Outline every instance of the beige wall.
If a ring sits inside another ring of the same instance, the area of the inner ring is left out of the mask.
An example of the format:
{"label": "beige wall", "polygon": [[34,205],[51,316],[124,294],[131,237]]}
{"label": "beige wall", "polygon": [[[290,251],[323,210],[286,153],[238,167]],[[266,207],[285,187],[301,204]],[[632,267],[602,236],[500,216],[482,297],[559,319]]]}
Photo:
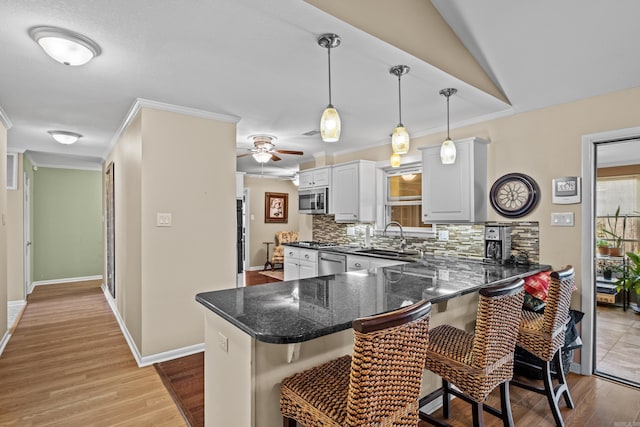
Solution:
{"label": "beige wall", "polygon": [[8,288],[7,293],[8,301],[25,300],[24,281],[24,229],[23,225],[24,215],[24,194],[23,161],[24,157],[21,153],[18,157],[18,166],[17,179],[18,185],[16,190],[7,190],[7,211],[8,209],[7,221],[9,225],[7,232],[7,271],[8,277],[7,282]]}
{"label": "beige wall", "polygon": [[[249,235],[250,267],[264,266],[266,259],[266,246],[263,242],[268,241],[275,242],[275,233],[279,231],[300,231],[300,240],[311,240],[311,215],[298,215],[298,188],[291,181],[264,177],[262,178],[245,175],[244,182],[244,187],[249,189]],[[288,208],[288,223],[264,223],[265,192],[287,193],[289,201]],[[269,249],[269,258],[273,253],[273,244]]]}
{"label": "beige wall", "polygon": [[[581,247],[593,242],[581,242],[581,205],[552,205],[551,200],[551,180],[556,177],[581,175],[582,157],[582,135],[639,126],[638,109],[640,102],[640,87],[622,91],[543,109],[528,112],[451,130],[453,140],[476,136],[490,140],[488,156],[488,184],[489,188],[498,177],[511,172],[521,172],[529,175],[535,179],[541,189],[541,200],[533,212],[519,220],[540,221],[540,261],[558,268],[569,263],[576,268],[577,282],[580,289]],[[385,145],[377,148],[336,156],[335,163],[341,163],[357,159],[376,160],[387,160],[391,153],[390,147]],[[441,133],[412,139],[410,152],[406,156],[419,156],[418,147],[440,144],[446,134]],[[551,227],[550,218],[552,212],[573,212],[575,217],[575,227]],[[488,221],[506,220],[489,207]],[[581,289],[573,295],[573,307],[580,307]],[[450,114],[455,123],[455,105]]]}
{"label": "beige wall", "polygon": [[7,201],[6,178],[7,173],[6,164],[7,142],[7,132],[2,122],[0,120],[0,160],[0,189],[0,343],[7,332],[7,278],[7,218],[8,214],[7,209]]}
{"label": "beige wall", "polygon": [[[235,124],[152,109],[143,107],[114,148],[105,165],[111,161],[115,163],[116,237],[116,304],[142,357],[203,343],[204,337],[202,309],[194,300],[198,292],[235,287],[235,251],[230,249],[235,243]],[[172,227],[156,227],[156,213],[172,213]]]}

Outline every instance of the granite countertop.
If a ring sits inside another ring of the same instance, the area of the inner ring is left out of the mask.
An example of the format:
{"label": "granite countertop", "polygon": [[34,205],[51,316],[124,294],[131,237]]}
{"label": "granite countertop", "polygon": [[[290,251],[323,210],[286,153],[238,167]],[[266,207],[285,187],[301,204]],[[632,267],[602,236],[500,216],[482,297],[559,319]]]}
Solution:
{"label": "granite countertop", "polygon": [[403,265],[381,268],[374,271],[356,271],[327,276],[200,293],[196,295],[196,301],[256,339],[268,343],[284,344],[300,342],[348,329],[354,319],[394,310],[402,306],[425,299],[435,303],[476,291],[483,286],[527,276],[550,269],[549,265],[496,265],[458,258],[438,258],[434,257]]}

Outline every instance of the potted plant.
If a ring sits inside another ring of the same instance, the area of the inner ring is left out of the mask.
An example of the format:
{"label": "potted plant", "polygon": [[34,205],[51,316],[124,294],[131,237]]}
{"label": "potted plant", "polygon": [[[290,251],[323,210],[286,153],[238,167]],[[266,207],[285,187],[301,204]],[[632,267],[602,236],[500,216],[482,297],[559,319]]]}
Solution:
{"label": "potted plant", "polygon": [[623,241],[626,229],[626,218],[622,218],[622,234],[618,234],[618,223],[621,218],[620,213],[620,206],[618,206],[613,216],[607,216],[607,227],[602,227],[602,232],[611,238],[613,242],[609,248],[609,255],[612,256],[618,256],[618,257],[623,255]]}
{"label": "potted plant", "polygon": [[[616,271],[620,273],[620,276],[616,282],[618,292],[624,289],[631,294],[636,294],[636,302],[638,299],[638,295],[640,295],[640,251],[638,252],[627,252],[626,254],[628,261],[625,265],[616,267]],[[631,308],[636,312],[640,312],[637,303],[630,303]]]}
{"label": "potted plant", "polygon": [[608,241],[603,239],[598,239],[597,242],[598,254],[602,255],[604,256],[609,255],[609,247],[610,245]]}
{"label": "potted plant", "polygon": [[603,277],[603,278],[607,280],[612,280],[613,270],[610,266],[605,266],[602,271]]}

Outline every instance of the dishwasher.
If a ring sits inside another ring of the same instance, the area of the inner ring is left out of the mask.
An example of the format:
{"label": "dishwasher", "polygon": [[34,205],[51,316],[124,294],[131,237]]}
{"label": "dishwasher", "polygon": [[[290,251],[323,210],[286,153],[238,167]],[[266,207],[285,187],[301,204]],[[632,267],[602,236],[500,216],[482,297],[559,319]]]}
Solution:
{"label": "dishwasher", "polygon": [[346,272],[347,268],[347,256],[343,254],[338,254],[336,253],[319,251],[318,256],[318,276],[322,276]]}

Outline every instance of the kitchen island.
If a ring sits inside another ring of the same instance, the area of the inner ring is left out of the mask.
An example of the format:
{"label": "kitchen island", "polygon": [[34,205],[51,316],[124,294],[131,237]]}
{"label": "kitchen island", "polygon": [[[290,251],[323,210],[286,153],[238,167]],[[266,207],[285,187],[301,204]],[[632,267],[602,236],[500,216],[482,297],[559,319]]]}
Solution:
{"label": "kitchen island", "polygon": [[[430,300],[433,305],[431,326],[447,323],[469,330],[473,328],[478,289],[484,286],[528,276],[551,268],[546,265],[496,265],[455,258],[427,258],[416,262],[369,271],[358,271],[244,288],[236,288],[198,294],[195,299],[205,307],[205,421],[208,426],[221,425],[270,427],[282,425],[279,410],[279,384],[282,378],[351,352],[353,343],[351,323],[355,318],[387,312],[423,299]],[[424,377],[423,385],[424,394],[439,387],[436,379]]]}

